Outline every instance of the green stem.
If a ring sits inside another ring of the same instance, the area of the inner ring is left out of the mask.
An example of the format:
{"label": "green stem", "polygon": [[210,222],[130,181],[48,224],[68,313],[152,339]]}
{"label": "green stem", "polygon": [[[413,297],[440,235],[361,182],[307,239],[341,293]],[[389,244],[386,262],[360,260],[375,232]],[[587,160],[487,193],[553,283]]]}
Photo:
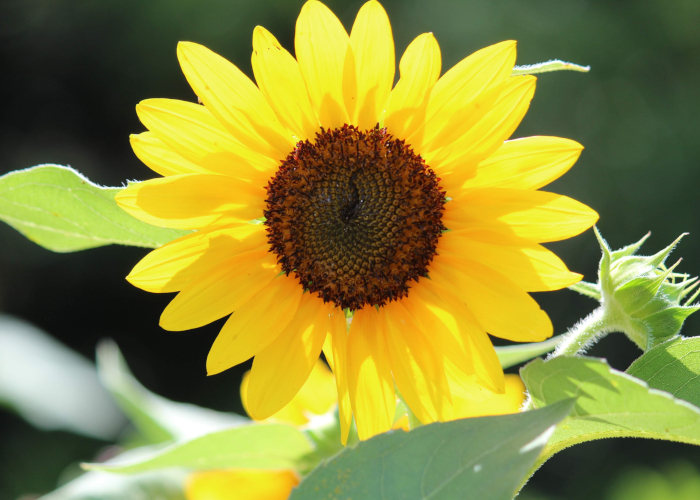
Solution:
{"label": "green stem", "polygon": [[604,308],[601,306],[578,323],[567,333],[563,337],[550,357],[567,356],[573,356],[587,349],[602,335],[609,332],[610,326]]}

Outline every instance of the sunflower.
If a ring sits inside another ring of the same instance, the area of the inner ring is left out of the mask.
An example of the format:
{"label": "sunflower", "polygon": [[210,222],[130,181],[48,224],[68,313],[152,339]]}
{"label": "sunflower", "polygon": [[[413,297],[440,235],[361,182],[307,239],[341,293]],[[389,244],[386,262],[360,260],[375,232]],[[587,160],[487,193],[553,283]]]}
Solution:
{"label": "sunflower", "polygon": [[[185,485],[185,496],[187,500],[287,500],[293,488],[300,482],[299,474],[292,470],[270,470],[224,469],[197,472],[188,476]],[[319,360],[301,389],[287,405],[265,421],[289,424],[300,427],[305,426],[315,417],[333,410],[337,402],[337,397],[334,377],[323,362]],[[477,403],[470,397],[465,399],[453,394],[454,418],[462,418],[517,413],[525,399],[525,386],[518,375],[505,375],[505,394],[484,394],[485,400]],[[251,372],[246,372],[240,388],[243,405],[247,408],[247,388]],[[393,429],[407,429],[407,415],[403,414],[394,419]]]}
{"label": "sunflower", "polygon": [[257,85],[227,60],[197,43],[179,43],[177,53],[182,70],[201,103],[152,98],[137,105],[138,116],[149,131],[130,138],[136,156],[162,177],[131,185],[116,197],[121,207],[140,220],[165,227],[195,231],[149,253],[126,278],[147,292],[179,292],[162,314],[160,326],[173,332],[196,328],[230,315],[208,354],[207,372],[214,375],[254,357],[247,393],[248,411],[261,420],[282,409],[302,387],[323,349],[335,372],[344,440],[353,417],[362,440],[391,428],[398,391],[422,423],[454,417],[453,395],[464,393],[478,399],[481,390],[504,393],[504,376],[488,335],[514,341],[540,341],[552,335],[551,321],[527,292],[562,289],[581,279],[542,244],[575,236],[595,224],[597,213],[574,199],[537,190],[564,174],[575,162],[583,148],[574,141],[553,137],[531,137],[508,141],[525,114],[535,90],[534,76],[512,76],[517,44],[509,40],[475,52],[441,76],[441,52],[433,34],[421,34],[408,46],[399,63],[400,77],[396,86],[393,36],[387,14],[376,0],[362,5],[349,36],[336,16],[318,0],[305,3],[296,24],[295,58],[265,29],[257,26],[253,35],[252,67]]}

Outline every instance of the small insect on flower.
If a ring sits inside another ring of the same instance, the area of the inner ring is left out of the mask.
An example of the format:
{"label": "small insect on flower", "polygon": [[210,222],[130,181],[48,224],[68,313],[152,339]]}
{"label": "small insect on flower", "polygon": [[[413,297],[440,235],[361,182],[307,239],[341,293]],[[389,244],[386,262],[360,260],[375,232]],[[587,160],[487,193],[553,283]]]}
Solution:
{"label": "small insect on flower", "polygon": [[196,43],[180,43],[177,52],[184,75],[203,104],[153,98],[137,105],[138,116],[149,131],[130,138],[137,157],[163,177],[131,185],[117,196],[120,206],[137,218],[159,226],[196,230],[148,254],[127,277],[132,284],[153,293],[179,292],[161,316],[161,327],[175,331],[193,329],[230,315],[209,353],[206,370],[213,375],[254,357],[247,395],[248,412],[256,418],[268,418],[286,405],[303,386],[323,348],[335,371],[344,441],[354,415],[361,440],[391,428],[395,410],[395,385],[420,422],[447,420],[454,416],[453,393],[504,390],[504,376],[488,335],[520,342],[540,341],[552,335],[551,321],[527,292],[562,289],[581,279],[540,243],[569,239],[594,225],[598,214],[575,200],[538,189],[563,175],[576,161],[583,146],[554,136],[508,140],[526,113],[535,88],[534,76],[511,76],[516,56],[516,42],[501,42],[470,55],[441,76],[441,52],[433,34],[421,34],[408,46],[399,63],[399,82],[393,87],[395,66],[394,43],[389,19],[379,2],[369,1],[360,9],[350,34],[323,3],[311,0],[304,5],[296,24],[295,58],[262,26],[254,30],[252,64],[257,86],[229,61]]}

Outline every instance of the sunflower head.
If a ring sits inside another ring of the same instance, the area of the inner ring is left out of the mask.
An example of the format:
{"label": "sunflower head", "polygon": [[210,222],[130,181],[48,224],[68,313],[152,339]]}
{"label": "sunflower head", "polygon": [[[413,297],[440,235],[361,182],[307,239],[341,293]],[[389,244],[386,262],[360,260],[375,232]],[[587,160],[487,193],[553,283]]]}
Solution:
{"label": "sunflower head", "polygon": [[282,164],[269,186],[265,214],[270,246],[285,273],[295,275],[301,286],[341,308],[354,310],[369,306],[380,306],[408,295],[409,283],[427,275],[427,268],[436,251],[438,239],[444,229],[441,220],[445,196],[433,171],[402,141],[394,138],[383,128],[376,127],[366,132],[347,125],[339,129],[318,132],[314,141],[301,142]]}
{"label": "sunflower head", "polygon": [[400,58],[398,83],[394,84],[396,66],[393,36],[387,13],[376,0],[361,6],[350,33],[322,2],[311,0],[304,4],[296,24],[293,56],[262,26],[253,32],[252,70],[255,82],[221,56],[196,43],[180,42],[177,53],[180,65],[197,98],[189,102],[152,98],[137,105],[137,114],[149,131],[131,137],[133,149],[143,162],[162,177],[131,185],[116,196],[119,205],[137,218],[156,225],[194,231],[148,254],[127,277],[132,284],[155,293],[179,292],[161,315],[161,327],[170,330],[193,329],[229,316],[207,358],[207,372],[213,375],[254,357],[246,392],[248,413],[260,420],[276,414],[295,397],[311,374],[322,349],[334,371],[343,439],[347,439],[353,417],[362,440],[391,428],[396,412],[395,386],[421,423],[450,419],[459,413],[459,394],[505,393],[505,379],[488,334],[514,341],[540,341],[552,335],[552,323],[528,292],[557,290],[581,279],[542,244],[575,236],[593,225],[598,215],[583,203],[539,189],[564,174],[576,161],[583,147],[568,139],[541,136],[509,140],[526,113],[536,87],[534,76],[513,76],[517,43],[508,40],[473,53],[443,74],[439,43],[431,32],[415,37]]}

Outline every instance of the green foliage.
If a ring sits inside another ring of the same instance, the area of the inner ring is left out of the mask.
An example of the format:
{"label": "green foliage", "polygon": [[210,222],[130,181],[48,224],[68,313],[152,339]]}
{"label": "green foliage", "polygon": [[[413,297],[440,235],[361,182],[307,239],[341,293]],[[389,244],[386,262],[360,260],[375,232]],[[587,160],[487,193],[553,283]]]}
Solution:
{"label": "green foliage", "polygon": [[559,60],[551,60],[546,62],[529,65],[519,66],[513,67],[512,76],[536,74],[549,72],[566,70],[580,72],[586,72],[590,71],[590,66],[583,66]]}
{"label": "green foliage", "polygon": [[21,320],[0,314],[0,406],[7,406],[36,427],[45,430],[63,430],[98,439],[115,440],[126,424],[124,417],[99,382],[94,365],[84,357],[68,348],[37,328]]}
{"label": "green foliage", "polygon": [[130,372],[116,344],[110,341],[104,341],[97,348],[97,362],[100,379],[104,387],[108,389],[116,402],[137,428],[142,436],[151,443],[157,443],[174,440],[185,440],[217,430],[249,423],[249,419],[235,414],[220,412],[190,404],[174,402],[150,392],[137,381]]}
{"label": "green foliage", "polygon": [[650,387],[668,392],[677,398],[685,400],[700,407],[700,337],[676,339],[653,348],[637,360],[628,368],[627,373],[646,382]]}
{"label": "green foliage", "polygon": [[537,411],[494,417],[466,419],[423,426],[409,432],[395,431],[377,436],[352,448],[348,448],[313,471],[290,496],[290,500],[318,500],[332,498],[340,500],[361,499],[404,500],[417,499],[446,500],[460,498],[477,498],[481,500],[511,500],[518,485],[528,469],[535,461],[551,432],[553,426],[567,415],[571,408],[571,401],[565,401]]}
{"label": "green foliage", "polygon": [[523,344],[517,344],[509,346],[495,347],[496,352],[503,370],[547,353],[553,350],[562,339],[563,335],[559,335],[542,342],[529,343]]}
{"label": "green foliage", "polygon": [[215,432],[173,445],[140,460],[102,464],[84,464],[85,469],[131,474],[171,467],[180,467],[199,470],[229,468],[266,469],[294,469],[306,456],[314,451],[313,445],[304,433],[292,426],[281,424],[251,424]]}
{"label": "green foliage", "polygon": [[539,408],[573,397],[577,398],[572,414],[555,430],[539,462],[540,464],[562,449],[582,442],[611,437],[635,437],[661,439],[700,445],[700,409],[659,390],[652,389],[643,381],[613,369],[603,359],[580,357],[559,357],[547,361],[535,360],[521,370],[521,375],[531,395],[535,407]]}
{"label": "green foliage", "polygon": [[[100,472],[88,472],[71,481],[49,494],[42,496],[40,500],[185,500],[183,486],[187,476],[187,472],[183,470],[174,469],[157,471],[131,476],[104,473]],[[127,452],[121,455],[122,458],[136,459],[149,452],[147,448],[138,448]]]}
{"label": "green foliage", "polygon": [[122,188],[102,187],[91,182],[72,168],[55,165],[40,165],[29,169],[11,172],[0,177],[0,219],[16,229],[29,239],[46,248],[58,252],[70,252],[112,244],[118,244],[151,248],[156,248],[187,233],[186,231],[156,227],[137,220],[117,206],[114,197]]}
{"label": "green foliage", "polygon": [[697,500],[700,496],[700,475],[695,467],[690,463],[680,461],[667,464],[659,471],[643,468],[630,468],[624,471],[606,495],[605,500]]}

